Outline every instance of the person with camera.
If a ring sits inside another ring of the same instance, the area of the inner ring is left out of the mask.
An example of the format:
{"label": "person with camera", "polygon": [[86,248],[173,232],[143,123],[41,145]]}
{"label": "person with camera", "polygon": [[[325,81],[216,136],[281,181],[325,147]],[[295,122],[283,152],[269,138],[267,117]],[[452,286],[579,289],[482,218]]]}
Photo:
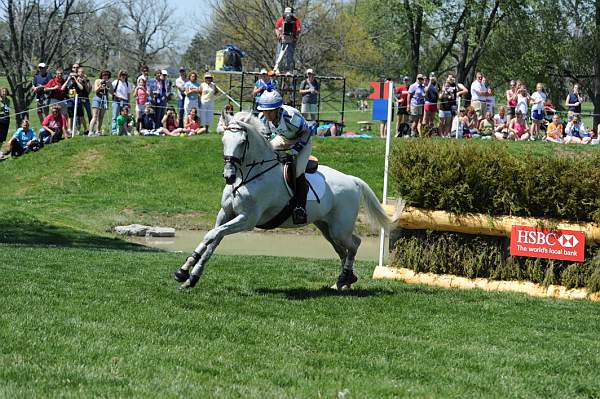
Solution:
{"label": "person with camera", "polygon": [[113,135],[118,135],[117,117],[121,114],[121,109],[125,106],[129,106],[130,100],[130,93],[132,93],[134,89],[133,85],[128,83],[128,73],[124,70],[120,70],[117,79],[112,82],[113,93],[112,112],[112,119],[111,130]]}
{"label": "person with camera", "polygon": [[[77,70],[77,74],[76,79],[84,88],[78,91],[78,100],[81,105],[87,116],[87,120],[91,121],[92,116],[91,113],[91,106],[89,98],[90,93],[92,88],[91,83],[85,72],[85,69],[80,66]],[[88,125],[84,116],[82,112],[80,115],[81,119],[81,124],[83,127],[84,131],[88,131]]]}
{"label": "person with camera", "polygon": [[44,88],[47,83],[53,78],[52,74],[48,72],[48,69],[46,64],[42,62],[38,64],[38,72],[34,75],[31,89],[35,94],[37,105],[37,114],[41,124],[43,120],[48,113],[48,100]]}
{"label": "person with camera", "polygon": [[318,100],[320,85],[315,76],[313,69],[309,68],[306,72],[306,79],[301,82],[299,91],[302,97],[301,113],[302,113],[306,121],[316,121],[318,112]]}
{"label": "person with camera", "polygon": [[[85,74],[77,63],[72,66],[71,71],[64,84],[66,92],[68,93],[69,99],[67,103],[68,119],[68,125],[70,128],[73,124],[73,120],[75,117],[77,127],[81,126],[81,122],[83,118],[83,108],[82,99],[89,90],[87,86],[90,82],[86,82]],[[75,100],[77,97],[77,109],[75,109]],[[81,73],[78,71],[81,69]]]}
{"label": "person with camera", "polygon": [[[7,88],[0,88],[0,148],[7,137],[10,124],[10,104],[9,93]],[[4,156],[0,150],[0,157]]]}
{"label": "person with camera", "polygon": [[151,102],[154,110],[154,114],[157,124],[161,124],[163,117],[165,114],[168,101],[168,96],[169,94],[167,86],[166,77],[159,68],[155,72],[155,78],[149,81],[147,86],[150,97]]}
{"label": "person with camera", "polygon": [[94,81],[94,92],[95,94],[92,101],[92,116],[89,128],[89,136],[98,136],[102,135],[102,127],[104,116],[108,107],[108,102],[109,94],[113,93],[112,85],[110,83],[111,73],[107,69],[100,72],[99,78]]}
{"label": "person with camera", "polygon": [[282,16],[278,18],[275,24],[275,32],[278,44],[277,45],[275,68],[276,72],[281,71],[282,73],[289,72],[293,72],[294,68],[294,55],[296,46],[301,30],[301,21],[294,15],[291,7],[286,7]]}

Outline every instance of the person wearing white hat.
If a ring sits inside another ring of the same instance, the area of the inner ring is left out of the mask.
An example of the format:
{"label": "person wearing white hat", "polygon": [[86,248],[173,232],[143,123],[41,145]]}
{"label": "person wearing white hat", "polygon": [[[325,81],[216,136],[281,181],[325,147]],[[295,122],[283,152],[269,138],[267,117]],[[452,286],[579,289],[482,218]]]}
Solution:
{"label": "person wearing white hat", "polygon": [[31,89],[35,94],[37,105],[37,113],[41,125],[46,115],[47,117],[49,111],[48,104],[48,100],[45,92],[44,87],[49,81],[53,79],[52,74],[48,72],[47,65],[42,62],[38,64],[38,72],[34,75]]}
{"label": "person wearing white hat", "polygon": [[200,98],[200,124],[204,130],[204,133],[208,133],[211,124],[214,116],[215,100],[218,93],[215,83],[213,81],[213,76],[209,73],[205,73],[204,78],[204,82],[201,83],[200,88],[201,97]]}
{"label": "person wearing white hat", "polygon": [[306,69],[306,79],[301,82],[299,91],[302,97],[301,111],[306,120],[311,121],[316,121],[318,110],[318,99],[320,86],[319,83],[316,79],[313,69]]}
{"label": "person wearing white hat", "polygon": [[291,150],[294,156],[295,186],[294,194],[296,206],[292,213],[292,217],[295,224],[305,224],[307,220],[306,207],[306,198],[308,191],[308,184],[304,174],[312,148],[311,140],[312,132],[303,116],[297,109],[283,104],[282,96],[276,90],[270,90],[261,95],[257,108],[261,113],[259,117],[265,127],[265,134],[274,150]]}
{"label": "person wearing white hat", "polygon": [[291,72],[294,70],[294,55],[297,42],[302,29],[300,20],[295,16],[294,16],[292,8],[286,7],[282,16],[278,18],[275,24],[275,32],[278,44],[277,47],[274,71]]}

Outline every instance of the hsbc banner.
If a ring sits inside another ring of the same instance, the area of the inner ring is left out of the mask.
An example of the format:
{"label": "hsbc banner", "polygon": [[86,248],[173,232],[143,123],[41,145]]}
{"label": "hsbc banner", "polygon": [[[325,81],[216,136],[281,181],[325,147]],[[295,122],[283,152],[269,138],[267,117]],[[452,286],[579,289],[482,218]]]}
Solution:
{"label": "hsbc banner", "polygon": [[585,232],[581,231],[565,230],[549,230],[528,226],[512,225],[510,245],[510,254],[514,256],[521,256],[563,260],[570,261],[583,262],[585,255]]}

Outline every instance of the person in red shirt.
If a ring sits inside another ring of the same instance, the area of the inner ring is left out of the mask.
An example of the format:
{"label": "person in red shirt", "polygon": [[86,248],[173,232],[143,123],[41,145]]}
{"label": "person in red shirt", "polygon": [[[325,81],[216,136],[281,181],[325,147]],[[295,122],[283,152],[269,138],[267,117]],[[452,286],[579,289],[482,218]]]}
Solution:
{"label": "person in red shirt", "polygon": [[62,139],[68,137],[67,130],[68,126],[66,117],[60,113],[61,107],[54,105],[56,106],[51,107],[51,113],[47,116],[45,118],[42,123],[42,127],[39,132],[40,142],[43,144],[48,144],[55,143]]}
{"label": "person in red shirt", "polygon": [[[46,92],[49,99],[49,105],[51,106],[54,104],[59,103],[67,99],[67,94],[64,80],[62,75],[64,71],[62,67],[56,67],[56,72],[54,78],[49,81],[44,87],[44,91]],[[61,108],[65,108],[64,104],[60,104]]]}
{"label": "person in red shirt", "polygon": [[[404,128],[403,124],[408,126],[409,115],[407,108],[407,104],[409,84],[410,81],[408,76],[404,76],[402,84],[395,89],[395,96],[397,104],[397,112],[398,118],[396,126],[396,130],[397,134],[403,135],[402,132]],[[410,133],[407,129],[406,134]]]}
{"label": "person in red shirt", "polygon": [[275,32],[278,44],[277,45],[276,57],[274,70],[277,72],[293,72],[294,68],[294,54],[297,42],[302,29],[300,20],[294,16],[292,8],[286,7],[282,16],[278,18],[275,24]]}

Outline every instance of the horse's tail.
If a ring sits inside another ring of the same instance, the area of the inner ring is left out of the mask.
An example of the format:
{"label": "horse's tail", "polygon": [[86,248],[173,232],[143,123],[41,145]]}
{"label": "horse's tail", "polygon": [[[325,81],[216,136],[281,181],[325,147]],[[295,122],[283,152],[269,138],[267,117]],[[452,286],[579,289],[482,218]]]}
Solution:
{"label": "horse's tail", "polygon": [[362,201],[364,205],[368,219],[373,224],[384,229],[387,233],[392,222],[381,205],[376,195],[366,182],[355,176],[355,180],[360,189]]}

